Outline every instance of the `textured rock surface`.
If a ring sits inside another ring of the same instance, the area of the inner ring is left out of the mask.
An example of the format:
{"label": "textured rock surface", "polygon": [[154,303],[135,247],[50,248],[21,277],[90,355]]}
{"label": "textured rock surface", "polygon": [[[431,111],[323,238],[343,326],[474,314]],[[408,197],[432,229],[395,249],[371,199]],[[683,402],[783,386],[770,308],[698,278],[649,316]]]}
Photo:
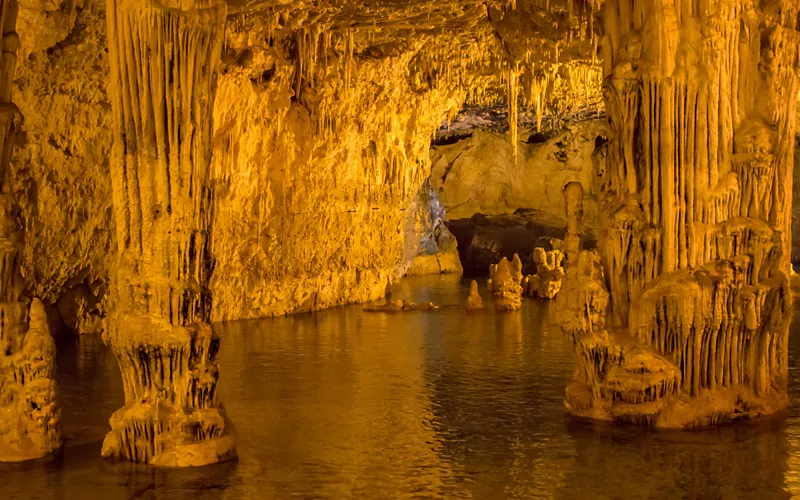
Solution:
{"label": "textured rock surface", "polygon": [[548,251],[541,247],[536,247],[533,252],[532,258],[536,265],[536,274],[525,278],[523,281],[523,294],[530,297],[536,297],[548,299],[554,299],[560,290],[562,285],[562,280],[565,274],[562,265],[564,256],[560,249],[554,249]]}
{"label": "textured rock surface", "polygon": [[470,290],[469,295],[466,302],[466,309],[474,311],[484,309],[483,301],[480,295],[478,285],[476,281],[472,280],[470,284]]}
{"label": "textured rock surface", "polygon": [[[421,37],[411,44],[383,47],[365,44],[360,34],[346,31],[330,34],[307,32],[296,34],[322,51],[307,66],[306,82],[298,102],[294,68],[281,51],[263,42],[244,21],[240,29],[229,27],[227,60],[238,61],[252,53],[249,67],[231,66],[220,80],[215,109],[215,148],[213,176],[217,194],[214,245],[217,277],[213,282],[215,320],[269,316],[382,298],[387,283],[400,277],[419,246],[413,203],[428,174],[430,137],[447,115],[456,111],[466,97],[453,80],[442,79],[435,88],[422,87],[407,78],[409,70],[436,54],[433,37]],[[362,112],[367,102],[371,112]]]}
{"label": "textured rock surface", "polygon": [[211,295],[208,286],[213,266],[210,239],[214,203],[211,185],[212,121],[216,76],[223,39],[226,5],[222,3],[194,3],[166,4],[108,0],[107,11],[111,76],[109,87],[114,115],[114,145],[110,167],[117,235],[116,262],[112,273],[111,304],[106,340],[114,350],[123,379],[126,404],[111,416],[111,429],[103,443],[102,456],[165,466],[200,466],[235,457],[234,438],[223,406],[216,400],[218,339],[208,323],[211,315]]}
{"label": "textured rock surface", "polygon": [[597,219],[595,199],[600,187],[599,180],[605,165],[606,124],[603,119],[566,124],[563,130],[538,135],[534,130],[521,131],[521,137],[528,140],[520,144],[516,161],[510,144],[505,136],[497,132],[477,130],[470,137],[449,145],[436,146],[431,149],[431,183],[446,211],[449,220],[468,218],[477,213],[492,215],[512,214],[518,209],[533,209],[553,218],[565,220],[561,191],[568,182],[578,181],[587,188],[586,215],[586,229],[595,228]]}
{"label": "textured rock surface", "polygon": [[55,346],[49,330],[44,306],[40,300],[34,299],[32,303],[22,298],[23,280],[20,271],[20,255],[24,241],[23,231],[17,223],[17,203],[11,191],[9,162],[22,117],[17,106],[11,102],[13,80],[19,43],[15,30],[18,5],[15,1],[5,0],[0,3],[0,32],[2,36],[2,53],[0,57],[0,461],[18,461],[42,457],[60,448],[59,410],[56,405],[55,360]]}
{"label": "textured rock surface", "polygon": [[521,307],[522,291],[522,265],[519,256],[515,255],[510,263],[506,258],[502,258],[496,266],[492,267],[490,283],[493,295],[495,299],[495,308],[499,311],[516,311]]}
{"label": "textured rock surface", "polygon": [[55,375],[55,345],[49,331],[43,304],[37,298],[30,306],[30,315],[28,319],[28,304],[23,302],[0,304],[4,322],[0,331],[0,461],[18,461],[39,458],[56,451],[62,444],[59,424],[60,410],[57,406]]}
{"label": "textured rock surface", "polygon": [[[20,206],[26,237],[21,263],[26,287],[50,305],[75,287],[89,286],[96,293],[99,283],[107,282],[108,270],[113,261],[111,246],[114,230],[114,221],[111,205],[111,182],[108,162],[112,144],[112,118],[106,87],[109,74],[106,44],[105,6],[102,0],[87,0],[75,17],[70,37],[38,38],[42,33],[52,33],[35,22],[18,27],[23,54],[29,54],[20,64],[14,85],[14,100],[25,117],[11,163],[11,186]],[[22,11],[35,5],[23,2]],[[40,12],[37,20],[47,17]]]}
{"label": "textured rock surface", "polygon": [[610,118],[608,162],[601,200],[600,255],[580,250],[581,188],[571,183],[565,191],[570,228],[565,243],[568,267],[564,290],[558,295],[564,329],[573,339],[578,353],[574,382],[567,388],[567,405],[576,415],[669,427],[693,427],[777,412],[787,406],[787,345],[791,306],[789,282],[791,203],[799,35],[795,29],[800,6],[791,1],[756,5],[742,2],[652,2],[611,0],[605,3],[605,99]]}
{"label": "textured rock surface", "polygon": [[[555,122],[560,115],[599,102],[596,43],[589,9],[569,14],[566,1],[553,1],[549,11],[535,3],[521,2],[515,11],[508,2],[411,2],[407,4],[300,3],[268,2],[237,4],[228,12],[226,44],[215,107],[214,156],[212,174],[218,208],[212,224],[217,264],[230,278],[210,285],[218,299],[212,316],[215,320],[280,314],[378,298],[387,282],[402,275],[414,255],[416,229],[410,216],[413,194],[427,176],[429,135],[465,103],[499,105],[512,87],[522,109]],[[25,63],[17,83],[20,107],[30,116],[14,165],[12,188],[19,197],[23,220],[31,235],[22,256],[26,286],[52,305],[76,286],[96,290],[113,266],[114,227],[107,162],[111,145],[111,112],[105,84],[109,77],[104,5],[96,0],[77,2],[22,2],[20,29]],[[522,39],[515,34],[532,19],[536,28]],[[559,47],[540,50],[544,40],[559,41]],[[508,59],[516,60],[512,82]],[[415,26],[415,36],[409,37],[408,26]],[[367,102],[372,113],[360,113]]]}

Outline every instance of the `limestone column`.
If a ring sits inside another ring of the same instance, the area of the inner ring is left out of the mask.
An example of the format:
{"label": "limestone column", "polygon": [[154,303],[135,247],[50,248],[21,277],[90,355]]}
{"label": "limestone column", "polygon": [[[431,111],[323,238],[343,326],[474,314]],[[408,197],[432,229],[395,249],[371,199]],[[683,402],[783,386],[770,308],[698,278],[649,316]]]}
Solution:
{"label": "limestone column", "polygon": [[0,461],[18,461],[43,457],[62,446],[59,424],[60,411],[56,404],[55,361],[55,345],[48,329],[44,306],[36,298],[32,303],[20,297],[23,285],[20,273],[19,253],[22,245],[22,232],[16,222],[16,205],[10,190],[9,166],[16,130],[22,119],[19,109],[10,101],[19,40],[15,31],[18,5],[16,1],[0,0],[0,28],[2,32],[2,55],[0,59]]}
{"label": "limestone column", "polygon": [[111,429],[103,445],[102,455],[158,465],[199,466],[232,457],[235,453],[231,428],[222,405],[215,400],[218,371],[215,359],[220,343],[209,324],[211,298],[208,285],[213,263],[209,242],[213,205],[209,179],[215,82],[225,24],[226,3],[216,0],[167,1],[107,0],[107,18],[111,74],[110,91],[114,113],[116,134],[111,169],[117,237],[117,264],[112,281],[113,313],[108,317],[107,340],[115,352],[123,376],[126,404],[111,417]]}
{"label": "limestone column", "polygon": [[[590,297],[588,282],[608,289],[611,301],[600,308],[607,321],[571,321],[564,329],[573,336],[579,356],[579,369],[567,392],[567,404],[576,414],[670,427],[692,427],[775,412],[787,405],[787,344],[791,297],[788,286],[790,248],[791,200],[798,62],[798,1],[751,2],[743,0],[608,0],[605,4],[604,93],[610,124],[608,163],[601,196],[602,231],[598,242],[600,269],[589,272],[591,258],[570,258],[573,278],[573,296]],[[579,316],[600,310],[587,305]],[[577,309],[580,301],[564,301],[564,305]]]}

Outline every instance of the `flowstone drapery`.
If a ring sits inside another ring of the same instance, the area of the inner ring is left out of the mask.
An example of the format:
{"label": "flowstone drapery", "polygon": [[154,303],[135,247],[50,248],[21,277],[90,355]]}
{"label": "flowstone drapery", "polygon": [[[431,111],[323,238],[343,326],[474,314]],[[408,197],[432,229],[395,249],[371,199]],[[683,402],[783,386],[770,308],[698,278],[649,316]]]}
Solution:
{"label": "flowstone drapery", "polygon": [[20,461],[42,457],[58,449],[61,444],[59,422],[60,412],[56,404],[55,361],[55,346],[49,331],[44,306],[37,298],[31,303],[21,298],[23,284],[21,279],[19,256],[22,244],[22,232],[17,224],[15,214],[17,208],[9,184],[9,164],[17,128],[22,118],[18,108],[11,101],[12,82],[14,77],[19,39],[15,30],[18,6],[16,1],[2,0],[0,4],[0,29],[2,33],[2,55],[0,61],[0,461]]}
{"label": "flowstone drapery", "polygon": [[580,250],[581,186],[571,184],[564,190],[570,226],[566,242],[567,276],[559,300],[564,330],[573,338],[578,360],[573,382],[567,388],[566,405],[576,415],[670,427],[693,427],[777,412],[787,406],[787,342],[792,300],[788,286],[792,178],[798,60],[798,1],[778,1],[758,6],[739,0],[664,1],[610,0],[605,3],[605,98],[610,124],[608,162],[603,186],[599,253]]}
{"label": "flowstone drapery", "polygon": [[226,3],[212,1],[151,3],[128,0],[107,0],[108,36],[112,71],[110,89],[115,118],[115,145],[111,168],[118,247],[116,273],[112,278],[113,313],[109,315],[107,339],[119,362],[125,390],[125,406],[111,417],[111,429],[103,445],[102,455],[158,465],[199,466],[229,458],[235,454],[233,436],[223,407],[216,401],[217,367],[214,361],[220,344],[209,324],[211,301],[208,284],[213,264],[209,238],[212,215],[212,190],[209,182],[215,81],[225,25]]}

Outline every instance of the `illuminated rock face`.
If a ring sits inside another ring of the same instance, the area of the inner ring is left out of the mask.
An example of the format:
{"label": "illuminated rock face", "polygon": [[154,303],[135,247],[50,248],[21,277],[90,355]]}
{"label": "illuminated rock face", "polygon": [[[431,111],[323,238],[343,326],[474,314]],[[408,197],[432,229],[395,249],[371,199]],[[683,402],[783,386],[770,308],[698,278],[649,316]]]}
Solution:
{"label": "illuminated rock face", "polygon": [[560,290],[564,273],[562,263],[564,256],[560,250],[556,249],[548,251],[540,247],[536,247],[533,252],[533,259],[536,265],[537,271],[535,275],[526,277],[523,281],[523,291],[526,296],[543,298],[548,299],[554,299]]}
{"label": "illuminated rock face", "polygon": [[472,280],[470,284],[470,291],[465,306],[468,311],[473,311],[482,310],[484,307],[482,299],[480,295],[478,285],[476,281]]}
{"label": "illuminated rock face", "polygon": [[115,139],[111,169],[117,236],[117,264],[112,275],[112,312],[108,318],[107,340],[116,354],[125,386],[125,406],[111,417],[111,429],[103,444],[102,455],[165,466],[198,466],[223,460],[235,454],[232,432],[223,407],[216,401],[217,367],[214,360],[220,344],[209,324],[211,300],[208,284],[213,265],[209,237],[213,210],[210,180],[212,117],[216,74],[222,43],[226,10],[225,3],[197,3],[163,4],[110,0],[106,3],[111,65],[110,91],[115,120]]}
{"label": "illuminated rock face", "polygon": [[564,185],[572,181],[580,181],[586,187],[586,229],[595,229],[597,217],[596,195],[600,185],[595,185],[599,173],[605,165],[606,120],[593,119],[584,121],[567,123],[563,129],[545,134],[536,134],[536,129],[523,131],[516,161],[506,136],[497,132],[477,130],[470,136],[455,143],[431,148],[431,184],[447,210],[448,220],[468,218],[477,213],[489,215],[512,214],[518,209],[536,209],[549,219],[555,219],[561,227],[565,222],[560,193]]}
{"label": "illuminated rock face", "polygon": [[495,301],[495,308],[499,311],[516,311],[521,307],[522,291],[522,262],[517,254],[510,263],[505,257],[491,270],[491,284]]}
{"label": "illuminated rock face", "polygon": [[15,220],[17,208],[10,192],[9,175],[9,162],[18,124],[22,118],[17,107],[11,101],[11,83],[13,79],[19,42],[15,29],[17,2],[6,1],[0,3],[3,14],[2,39],[2,55],[0,63],[0,316],[0,421],[0,461],[18,461],[42,457],[60,448],[59,411],[56,405],[55,362],[55,346],[48,328],[44,307],[37,298],[31,304],[20,299],[23,285],[20,273],[20,252],[22,245],[22,233]]}
{"label": "illuminated rock face", "polygon": [[564,190],[570,227],[565,243],[568,265],[564,288],[558,296],[564,330],[573,338],[578,358],[574,380],[567,389],[567,405],[576,415],[669,427],[693,427],[776,412],[787,406],[787,342],[792,300],[787,281],[797,78],[798,34],[795,30],[799,7],[792,2],[774,2],[758,9],[740,2],[654,2],[613,0],[605,3],[605,98],[610,120],[608,159],[600,211],[602,215],[598,254],[579,249],[583,189],[572,183]]}

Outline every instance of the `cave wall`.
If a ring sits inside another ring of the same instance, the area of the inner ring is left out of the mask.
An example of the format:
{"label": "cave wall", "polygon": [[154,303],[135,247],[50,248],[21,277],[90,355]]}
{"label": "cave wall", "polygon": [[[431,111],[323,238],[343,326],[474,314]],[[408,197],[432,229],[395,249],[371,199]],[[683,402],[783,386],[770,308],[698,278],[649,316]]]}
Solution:
{"label": "cave wall", "polygon": [[[11,163],[11,186],[20,205],[20,218],[25,228],[25,242],[21,265],[26,284],[32,294],[51,304],[71,288],[82,286],[91,289],[94,294],[102,295],[101,284],[107,279],[109,252],[114,230],[114,219],[111,209],[111,185],[108,159],[112,146],[111,113],[106,88],[109,70],[106,43],[105,6],[101,0],[87,0],[80,8],[73,3],[59,3],[60,8],[49,14],[40,3],[23,0],[20,4],[20,15],[17,28],[20,38],[19,62],[13,90],[13,101],[22,111],[23,121]],[[43,28],[41,19],[57,20],[59,28]]]}
{"label": "cave wall", "polygon": [[[441,90],[407,79],[408,65],[417,63],[420,46],[370,47],[369,53],[348,55],[346,50],[330,48],[330,63],[341,70],[324,84],[307,90],[302,100],[295,95],[294,62],[285,48],[248,25],[237,32],[237,23],[230,23],[214,107],[212,183],[217,194],[212,226],[216,273],[211,285],[214,301],[213,321],[270,316],[380,298],[389,280],[399,278],[417,251],[419,231],[414,202],[428,173],[430,136],[462,103],[466,93],[449,86]],[[62,316],[74,317],[74,288],[97,303],[103,296],[113,262],[114,227],[109,161],[112,144],[112,117],[107,88],[109,74],[104,1],[88,0],[51,6],[22,1],[20,29],[22,59],[13,94],[26,119],[12,163],[12,187],[20,198],[21,218],[28,231],[22,266],[29,290],[48,304],[69,301]],[[45,37],[33,20],[37,11],[59,21]]]}
{"label": "cave wall", "polygon": [[598,181],[605,168],[606,119],[592,119],[583,121],[567,123],[563,129],[543,135],[531,130],[522,132],[516,161],[507,134],[479,129],[470,136],[455,143],[431,148],[432,173],[431,182],[445,208],[449,220],[468,218],[477,213],[492,215],[511,214],[520,209],[534,209],[546,219],[566,227],[566,217],[561,191],[568,182],[577,181],[586,186],[585,221],[587,228],[596,227],[597,212],[596,195],[599,188]]}
{"label": "cave wall", "polygon": [[[328,124],[320,124],[305,106],[292,100],[290,72],[286,62],[268,48],[248,45],[246,50],[257,53],[251,68],[234,68],[220,78],[215,111],[215,147],[213,176],[217,191],[217,214],[214,224],[215,277],[212,286],[214,297],[214,320],[262,317],[381,298],[389,280],[399,278],[405,265],[415,254],[413,203],[428,173],[430,137],[449,109],[457,109],[463,96],[438,91],[414,92],[404,76],[412,54],[380,59],[355,57],[352,84],[348,91],[342,82],[335,81],[323,91],[342,97],[327,110]],[[259,77],[265,73],[273,75],[268,82]]]}

